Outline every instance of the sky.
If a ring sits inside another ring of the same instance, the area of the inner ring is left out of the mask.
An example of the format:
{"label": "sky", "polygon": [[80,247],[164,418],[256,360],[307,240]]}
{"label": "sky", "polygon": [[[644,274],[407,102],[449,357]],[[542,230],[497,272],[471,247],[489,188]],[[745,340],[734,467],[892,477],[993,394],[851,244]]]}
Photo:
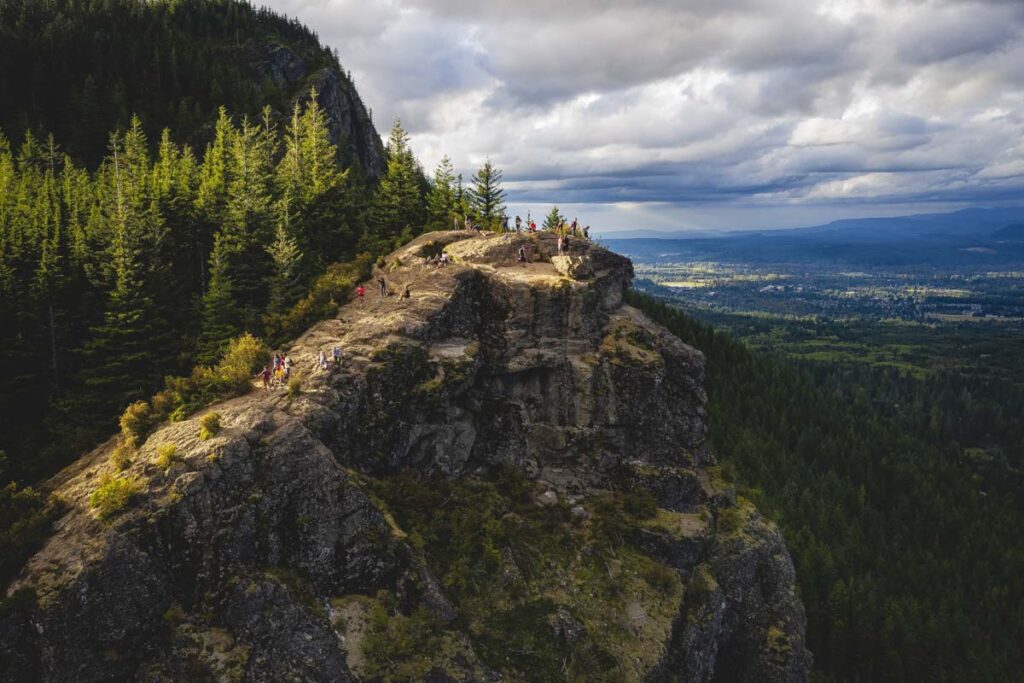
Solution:
{"label": "sky", "polygon": [[1024,202],[1024,0],[263,0],[275,10],[301,20],[339,53],[384,138],[396,117],[410,133],[414,151],[429,174],[446,153],[467,179],[487,157],[503,171],[511,211],[540,218],[554,203],[596,230],[721,230],[815,225],[839,218],[939,212],[970,206],[1004,206]]}

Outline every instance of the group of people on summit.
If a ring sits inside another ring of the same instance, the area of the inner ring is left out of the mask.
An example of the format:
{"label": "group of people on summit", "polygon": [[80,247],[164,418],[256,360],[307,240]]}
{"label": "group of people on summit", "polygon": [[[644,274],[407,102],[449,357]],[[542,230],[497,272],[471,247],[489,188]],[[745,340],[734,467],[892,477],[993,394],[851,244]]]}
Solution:
{"label": "group of people on summit", "polygon": [[[285,386],[291,377],[293,364],[292,358],[283,353],[274,353],[273,364],[265,366],[256,377],[262,379],[263,388],[269,392],[274,386]],[[578,219],[574,218],[571,224],[563,220],[553,228],[544,228],[547,232],[557,234],[557,255],[568,255],[571,249],[571,239],[578,238],[589,240],[590,226],[580,226]],[[538,233],[537,223],[528,216],[525,222],[518,214],[514,220],[514,229],[510,229],[508,215],[504,214],[502,220],[502,233],[513,233],[521,234],[525,231],[532,233]],[[330,359],[323,349],[318,350],[314,366],[321,371],[327,371],[331,366],[331,358],[336,368],[342,364],[342,348],[336,344],[331,350]],[[445,251],[425,259],[425,264],[440,268],[445,267],[450,263],[450,257]],[[375,277],[381,298],[388,297],[393,294],[383,273]],[[365,303],[366,287],[360,283],[355,288],[355,297],[361,307]],[[524,266],[528,261],[525,245],[520,244],[517,253],[517,261]],[[463,224],[465,230],[474,230],[479,233],[482,227],[466,216]],[[400,302],[411,298],[411,286],[407,283],[399,297]],[[459,222],[457,217],[454,224],[459,228]]]}

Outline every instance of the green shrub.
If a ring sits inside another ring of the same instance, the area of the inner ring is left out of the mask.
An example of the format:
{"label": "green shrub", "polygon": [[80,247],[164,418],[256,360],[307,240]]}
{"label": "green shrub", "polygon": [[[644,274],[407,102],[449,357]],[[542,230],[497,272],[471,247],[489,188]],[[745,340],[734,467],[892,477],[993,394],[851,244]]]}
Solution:
{"label": "green shrub", "polygon": [[638,519],[651,519],[657,515],[657,503],[653,496],[646,490],[635,490],[624,494],[622,503],[624,511],[629,515]]}
{"label": "green shrub", "polygon": [[125,438],[119,439],[112,452],[110,458],[110,462],[118,471],[122,471],[128,468],[131,464],[136,451],[132,444]]}
{"label": "green shrub", "polygon": [[147,401],[138,401],[133,403],[125,410],[120,419],[120,426],[123,437],[131,446],[136,447],[140,446],[158,421]]}
{"label": "green shrub", "polygon": [[678,574],[673,570],[651,559],[642,570],[642,577],[648,584],[661,593],[668,595],[672,594],[675,590],[680,580]]}
{"label": "green shrub", "polygon": [[182,461],[182,457],[178,452],[175,443],[165,443],[158,447],[155,463],[158,467],[165,470],[175,463]]}
{"label": "green shrub", "polygon": [[89,501],[90,505],[96,512],[98,518],[105,521],[116,515],[128,507],[133,500],[142,490],[141,482],[136,477],[116,476],[106,473],[100,479],[96,488],[90,496]]}
{"label": "green shrub", "polygon": [[722,533],[728,534],[735,533],[741,530],[744,521],[741,511],[736,507],[728,507],[718,511],[717,520],[717,530]]}
{"label": "green shrub", "polygon": [[52,523],[63,512],[63,505],[60,500],[52,496],[48,498],[31,487],[20,489],[12,482],[0,489],[0,574],[0,586],[6,585],[22,567],[27,559],[41,547],[51,531]]}
{"label": "green shrub", "polygon": [[207,440],[211,438],[219,432],[221,428],[221,416],[216,412],[209,412],[200,419],[200,431],[199,438],[202,440]]}
{"label": "green shrub", "polygon": [[296,337],[314,322],[334,315],[340,302],[346,300],[357,283],[368,278],[372,270],[374,259],[369,253],[362,253],[352,261],[333,264],[327,267],[326,272],[315,280],[309,294],[295,304],[289,311],[282,315],[269,315],[265,317],[264,322],[269,338],[278,343]]}
{"label": "green shrub", "polygon": [[288,382],[286,393],[288,397],[293,399],[299,397],[302,393],[303,382],[305,378],[303,374],[299,373],[295,373],[291,377]]}

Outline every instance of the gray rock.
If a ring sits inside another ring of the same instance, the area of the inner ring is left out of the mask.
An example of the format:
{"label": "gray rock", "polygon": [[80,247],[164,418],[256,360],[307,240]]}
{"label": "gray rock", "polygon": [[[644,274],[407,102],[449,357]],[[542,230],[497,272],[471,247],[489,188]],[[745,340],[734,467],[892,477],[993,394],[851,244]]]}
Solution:
{"label": "gray rock", "polygon": [[[644,674],[647,680],[806,681],[811,659],[804,645],[805,616],[796,594],[793,566],[778,530],[715,476],[705,437],[704,357],[621,302],[633,272],[629,261],[579,239],[573,243],[573,263],[560,265],[552,236],[474,237],[464,233],[428,233],[389,257],[391,285],[412,284],[412,300],[374,299],[346,305],[340,317],[315,324],[288,352],[300,362],[339,342],[351,359],[343,368],[310,375],[298,400],[260,391],[216,405],[225,426],[213,441],[199,442],[197,417],[158,428],[139,453],[155,453],[158,444],[174,442],[187,465],[166,477],[142,458],[125,474],[146,483],[138,504],[107,524],[93,518],[87,499],[105,470],[112,442],[89,454],[50,483],[70,509],[51,538],[7,592],[31,586],[38,596],[0,616],[0,681],[66,681],[179,679],[357,681],[349,642],[335,629],[324,606],[337,597],[390,593],[404,614],[423,607],[451,629],[461,629],[458,611],[424,557],[363,488],[364,477],[411,468],[456,478],[512,465],[537,480],[538,502],[553,508],[562,499],[573,500],[568,517],[585,526],[588,512],[580,501],[612,491],[649,490],[662,509],[657,518],[632,530],[633,544],[682,578],[687,589],[659,658]],[[430,680],[502,680],[480,662],[463,632],[465,650],[446,670],[430,672]],[[567,648],[585,633],[581,623],[565,608],[550,615],[553,637]],[[527,581],[512,552],[501,547],[500,582],[515,587]],[[287,55],[277,54],[268,68],[290,80],[300,69]],[[443,247],[455,262],[444,269],[422,264],[422,255]],[[528,246],[534,260],[526,267],[515,260],[519,245]]]}

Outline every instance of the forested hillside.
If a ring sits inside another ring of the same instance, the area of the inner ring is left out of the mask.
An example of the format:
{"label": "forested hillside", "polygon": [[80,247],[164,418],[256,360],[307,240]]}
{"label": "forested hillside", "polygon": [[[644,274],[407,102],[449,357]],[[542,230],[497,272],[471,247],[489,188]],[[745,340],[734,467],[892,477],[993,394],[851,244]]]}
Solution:
{"label": "forested hillside", "polygon": [[1024,667],[1020,645],[1024,638],[1024,518],[1012,487],[985,487],[970,463],[956,459],[954,441],[940,449],[933,438],[950,433],[942,426],[959,419],[963,401],[938,402],[928,418],[900,420],[878,406],[874,387],[856,385],[865,375],[848,374],[838,383],[813,366],[753,352],[739,342],[646,295],[632,295],[633,303],[708,356],[709,432],[720,458],[750,496],[781,525],[797,569],[797,576],[808,617],[808,642],[821,680],[1013,680]]}
{"label": "forested hillside", "polygon": [[201,148],[211,137],[219,106],[225,106],[235,114],[256,117],[266,104],[288,115],[292,94],[284,81],[262,65],[268,50],[284,46],[299,59],[308,73],[326,65],[340,70],[336,56],[320,45],[315,34],[300,23],[234,0],[0,0],[0,128],[19,146],[26,130],[43,139],[51,132],[75,162],[93,167],[108,153],[108,131],[127,127],[133,114],[138,116],[145,131],[154,139],[165,126],[174,130],[177,141]]}

